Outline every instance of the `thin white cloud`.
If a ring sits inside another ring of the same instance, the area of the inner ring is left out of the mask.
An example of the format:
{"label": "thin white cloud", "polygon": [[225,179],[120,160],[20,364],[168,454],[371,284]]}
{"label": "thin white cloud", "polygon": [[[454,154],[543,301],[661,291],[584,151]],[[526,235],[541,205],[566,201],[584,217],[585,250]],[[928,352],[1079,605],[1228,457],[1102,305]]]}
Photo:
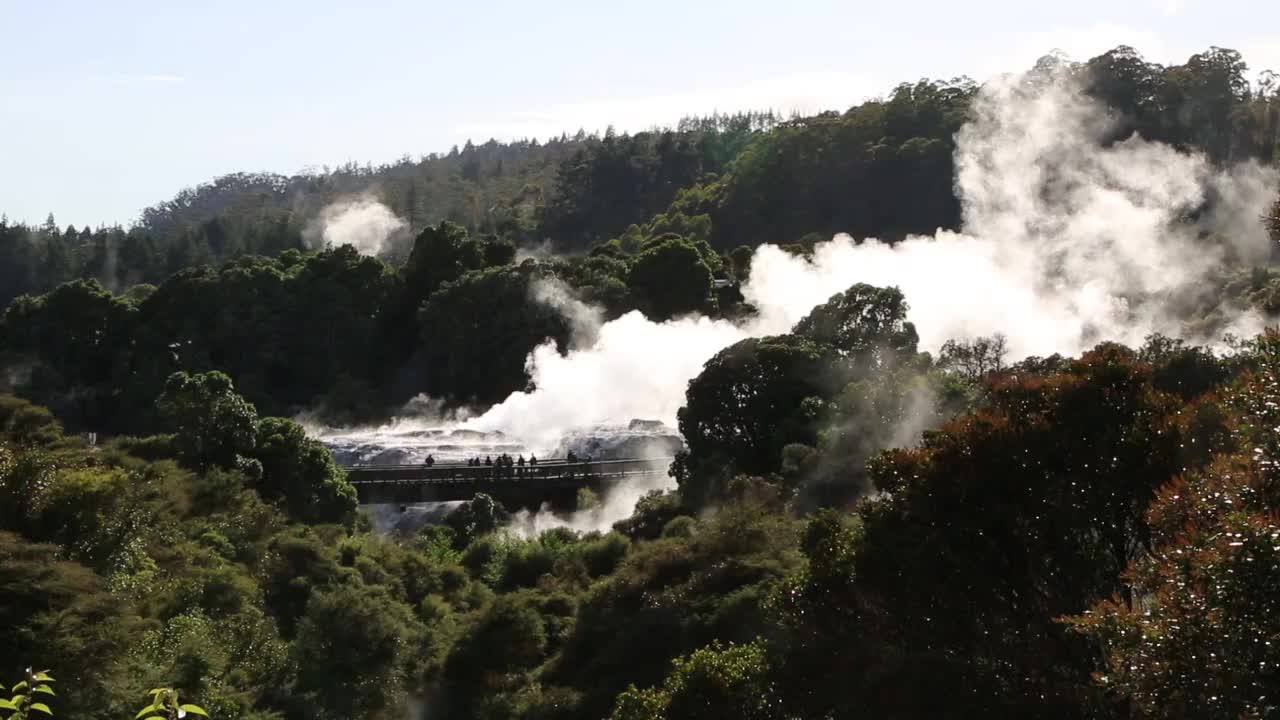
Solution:
{"label": "thin white cloud", "polygon": [[179,75],[160,73],[142,73],[140,74],[118,74],[111,77],[110,82],[117,85],[142,86],[175,85],[185,83],[186,79]]}
{"label": "thin white cloud", "polygon": [[1040,58],[1053,51],[1060,51],[1073,61],[1084,61],[1122,45],[1134,47],[1148,60],[1165,64],[1184,62],[1195,49],[1172,47],[1156,33],[1108,23],[1098,23],[1088,26],[1058,26],[1036,31],[1018,33],[1009,47],[1003,51],[997,50],[986,57],[974,75],[982,79],[1009,72],[1018,72],[1029,68]]}
{"label": "thin white cloud", "polygon": [[509,112],[491,120],[476,120],[460,123],[455,129],[457,136],[471,138],[547,138],[581,128],[591,131],[602,131],[612,124],[618,131],[640,131],[656,126],[668,126],[685,116],[753,110],[772,110],[785,116],[793,113],[810,114],[826,110],[843,110],[874,95],[885,94],[892,87],[871,75],[844,72],[815,72],[765,78],[745,85],[655,96],[602,98]]}
{"label": "thin white cloud", "polygon": [[[876,72],[826,71],[775,76],[740,85],[663,95],[601,98],[512,111],[463,121],[454,127],[455,139],[481,139],[546,138],[581,129],[600,133],[612,124],[618,131],[635,131],[674,124],[680,117],[725,112],[771,109],[785,116],[793,112],[808,114],[828,110],[843,110],[868,98],[887,95],[898,82],[910,78]],[[939,67],[933,72],[920,73],[921,77],[949,77],[963,73],[981,82],[1002,74],[1028,69],[1040,58],[1056,49],[1075,61],[1083,61],[1123,45],[1134,47],[1149,61],[1165,64],[1180,64],[1209,46],[1173,41],[1159,33],[1111,23],[1098,23],[1076,26],[1059,26],[1015,34],[1004,47],[997,47],[964,66]],[[1238,46],[1254,73],[1268,68],[1280,71],[1280,38],[1267,37]],[[1191,5],[1190,0],[1171,0],[1166,7],[1181,14]]]}

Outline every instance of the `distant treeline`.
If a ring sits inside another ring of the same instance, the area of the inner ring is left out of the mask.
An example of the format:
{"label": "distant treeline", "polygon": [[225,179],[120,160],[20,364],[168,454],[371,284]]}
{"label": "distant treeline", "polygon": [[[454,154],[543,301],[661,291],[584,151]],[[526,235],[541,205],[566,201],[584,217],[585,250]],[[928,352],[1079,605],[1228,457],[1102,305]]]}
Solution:
{"label": "distant treeline", "polygon": [[[710,218],[709,242],[719,250],[770,242],[787,244],[843,232],[886,239],[958,226],[961,211],[954,191],[953,136],[966,119],[976,84],[963,80],[904,83],[883,98],[811,117],[785,119],[766,112],[684,119],[675,128],[634,134],[574,135],[539,141],[470,143],[447,153],[375,167],[350,165],[322,173],[293,176],[242,173],[220,177],[143,211],[135,225],[126,228],[59,228],[53,216],[40,227],[0,222],[0,305],[21,294],[43,292],[71,279],[95,279],[114,291],[139,283],[157,283],[182,268],[220,264],[244,255],[274,256],[287,249],[305,249],[304,229],[326,203],[370,192],[408,222],[413,234],[446,219],[477,235],[490,234],[521,245],[551,241],[557,249],[574,253],[619,236],[669,210]],[[1146,62],[1134,49],[1123,47],[1066,69],[1079,75],[1087,91],[1114,110],[1114,140],[1135,133],[1182,148],[1200,150],[1218,164],[1246,159],[1275,160],[1280,133],[1280,87],[1274,74],[1263,73],[1252,83],[1243,58],[1235,51],[1213,48],[1172,67]],[[1066,61],[1049,56],[1036,69],[1043,74],[1063,69]],[[407,246],[389,249],[394,260],[402,260]]]}

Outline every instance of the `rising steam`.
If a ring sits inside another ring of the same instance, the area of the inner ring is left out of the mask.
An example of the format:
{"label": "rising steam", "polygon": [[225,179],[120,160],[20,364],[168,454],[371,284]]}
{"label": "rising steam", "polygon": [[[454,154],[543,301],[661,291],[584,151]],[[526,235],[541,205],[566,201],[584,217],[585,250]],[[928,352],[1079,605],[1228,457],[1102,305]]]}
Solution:
{"label": "rising steam", "polygon": [[[810,257],[796,257],[768,244],[756,250],[744,294],[760,313],[745,325],[693,316],[655,324],[635,311],[603,325],[562,287],[539,287],[533,299],[559,309],[573,322],[574,342],[565,356],[551,342],[533,350],[526,363],[535,390],[516,393],[463,427],[507,433],[530,447],[547,447],[575,429],[642,418],[674,423],[688,383],[717,351],[745,337],[786,332],[815,306],[858,282],[903,289],[924,350],[937,350],[945,340],[1004,334],[1012,359],[1056,353],[1074,355],[1106,339],[1137,345],[1152,331],[1215,344],[1227,333],[1246,335],[1260,331],[1263,319],[1254,311],[1222,299],[1223,278],[1232,271],[1269,261],[1271,248],[1261,219],[1275,193],[1276,172],[1251,163],[1219,171],[1204,158],[1136,137],[1106,144],[1111,117],[1068,79],[1009,77],[986,84],[975,101],[972,120],[956,136],[957,191],[963,207],[963,230],[908,238],[893,245],[841,235],[817,246]],[[525,533],[554,524],[599,529],[630,512],[636,497],[605,498],[609,512],[556,520],[545,513],[520,519]]]}
{"label": "rising steam", "polygon": [[476,427],[508,431],[522,438],[562,433],[565,429],[644,416],[673,423],[687,383],[716,351],[746,336],[785,332],[816,305],[857,282],[902,288],[925,350],[936,350],[946,340],[1004,333],[1013,359],[1033,354],[1075,354],[1105,339],[1138,345],[1152,331],[1214,343],[1225,333],[1248,334],[1261,330],[1262,320],[1253,310],[1219,304],[1216,277],[1228,269],[1265,261],[1271,249],[1261,218],[1274,195],[1276,172],[1252,163],[1218,172],[1204,158],[1136,137],[1104,146],[1110,115],[1067,79],[1033,83],[1022,77],[1007,77],[984,86],[975,104],[974,117],[957,135],[957,189],[964,208],[964,231],[913,237],[893,245],[841,235],[817,246],[811,258],[795,257],[769,244],[756,250],[744,296],[761,311],[748,326],[698,317],[654,323],[633,312],[600,327],[593,344],[562,357],[548,344],[533,351],[527,363],[535,391],[515,394],[473,422]]}
{"label": "rising steam", "polygon": [[324,207],[316,218],[308,224],[302,235],[311,248],[336,247],[349,244],[365,255],[380,255],[388,246],[389,241],[408,230],[408,224],[385,205],[370,197],[361,197],[334,202]]}
{"label": "rising steam", "polygon": [[[1238,307],[1217,307],[1220,284],[1212,280],[1224,270],[1266,261],[1271,247],[1260,218],[1274,192],[1276,172],[1251,163],[1218,173],[1204,158],[1134,137],[1108,147],[1100,145],[1109,123],[1106,112],[1064,80],[1044,87],[1013,78],[986,85],[975,104],[975,118],[957,135],[957,187],[964,210],[964,232],[912,238],[892,246],[871,240],[859,244],[844,235],[818,247],[812,260],[794,258],[768,246],[757,252],[746,297],[782,323],[798,321],[810,307],[857,281],[903,289],[925,349],[937,349],[946,339],[1005,333],[1014,359],[1033,354],[1076,353],[1105,339],[1138,345],[1151,331],[1215,343],[1223,332],[1254,333],[1261,329],[1261,317]],[[1201,212],[1212,198],[1213,212]]]}

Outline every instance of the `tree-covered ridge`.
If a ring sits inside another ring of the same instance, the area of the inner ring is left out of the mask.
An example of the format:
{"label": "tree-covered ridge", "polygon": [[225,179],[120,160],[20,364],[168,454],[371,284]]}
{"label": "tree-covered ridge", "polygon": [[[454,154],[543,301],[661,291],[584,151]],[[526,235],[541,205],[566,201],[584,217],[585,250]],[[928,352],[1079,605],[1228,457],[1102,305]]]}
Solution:
{"label": "tree-covered ridge", "polygon": [[[632,134],[566,135],[546,141],[488,142],[379,166],[352,165],[292,176],[264,173],[236,173],[181,191],[174,198],[144,209],[131,227],[59,228],[53,215],[39,227],[0,221],[0,303],[6,304],[18,294],[44,291],[74,278],[94,279],[114,290],[140,283],[156,284],[176,271],[204,264],[219,265],[245,255],[275,256],[288,249],[318,248],[314,221],[329,203],[372,195],[406,223],[412,234],[446,220],[477,234],[495,234],[514,242],[535,243],[560,233],[559,224],[588,224],[591,238],[623,228],[629,216],[616,214],[623,205],[640,221],[667,207],[677,190],[723,170],[749,138],[775,123],[772,114],[746,114],[682,119],[676,127]],[[582,248],[588,239],[565,234],[564,248]],[[394,246],[386,250],[393,259],[401,260],[409,248]],[[614,186],[612,191],[585,182],[587,175]],[[578,209],[578,203],[593,203],[594,209]]]}
{"label": "tree-covered ridge", "polygon": [[[59,228],[53,219],[35,228],[0,220],[0,304],[24,293],[42,293],[69,279],[94,279],[115,291],[137,283],[157,284],[180,269],[204,264],[219,265],[243,255],[273,255],[319,242],[307,230],[328,203],[370,193],[409,226],[409,238],[428,226],[448,220],[476,234],[493,234],[517,244],[551,242],[561,250],[582,251],[663,217],[708,217],[705,238],[722,251],[741,245],[809,243],[837,232],[888,239],[958,226],[961,211],[954,192],[953,135],[966,119],[976,85],[963,79],[908,83],[850,109],[784,120],[766,112],[684,119],[674,128],[633,134],[567,135],[545,141],[491,142],[375,167],[355,165],[293,176],[241,173],[215,179],[147,209],[131,228]],[[1110,136],[1119,141],[1134,133],[1184,149],[1203,151],[1215,163],[1275,159],[1280,135],[1279,84],[1266,72],[1253,83],[1244,58],[1234,51],[1212,48],[1179,65],[1163,66],[1146,61],[1132,48],[1122,47],[1082,63],[1070,64],[1053,56],[1041,61],[1040,72],[1076,74],[1089,94],[1114,110]],[[394,262],[403,259],[408,247],[387,248]]]}

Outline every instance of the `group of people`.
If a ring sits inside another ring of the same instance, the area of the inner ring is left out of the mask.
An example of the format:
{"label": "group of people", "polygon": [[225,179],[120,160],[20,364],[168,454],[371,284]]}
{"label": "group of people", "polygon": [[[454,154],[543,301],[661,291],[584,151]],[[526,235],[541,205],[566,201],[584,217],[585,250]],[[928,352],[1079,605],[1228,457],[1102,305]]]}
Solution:
{"label": "group of people", "polygon": [[492,466],[509,468],[518,466],[523,468],[527,464],[535,467],[538,463],[536,456],[531,455],[527,463],[522,453],[517,458],[513,458],[508,454],[505,453],[496,457],[496,462],[492,456],[484,456],[483,463],[478,456],[467,461],[468,466],[476,467],[483,466]]}
{"label": "group of people", "polygon": [[[539,462],[536,456],[531,454],[528,460],[521,454],[514,458],[508,454],[504,453],[497,456],[486,456],[482,459],[478,456],[467,459],[466,464],[470,467],[486,467],[509,468],[531,466],[537,466]],[[571,450],[566,455],[566,463],[587,463],[591,462],[590,456],[579,456]],[[433,455],[427,455],[423,463],[428,467],[434,466],[435,462]]]}

